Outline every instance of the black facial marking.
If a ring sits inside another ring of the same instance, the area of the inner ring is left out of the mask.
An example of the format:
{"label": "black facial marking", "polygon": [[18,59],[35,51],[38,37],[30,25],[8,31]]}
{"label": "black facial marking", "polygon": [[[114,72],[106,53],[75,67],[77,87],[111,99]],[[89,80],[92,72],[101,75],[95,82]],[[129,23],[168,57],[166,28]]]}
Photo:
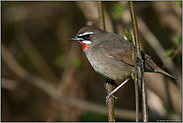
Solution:
{"label": "black facial marking", "polygon": [[90,34],[85,34],[87,35],[78,36],[78,38],[82,38],[84,40],[90,40]]}
{"label": "black facial marking", "polygon": [[86,39],[90,39],[90,35],[88,34],[87,34],[83,37]]}

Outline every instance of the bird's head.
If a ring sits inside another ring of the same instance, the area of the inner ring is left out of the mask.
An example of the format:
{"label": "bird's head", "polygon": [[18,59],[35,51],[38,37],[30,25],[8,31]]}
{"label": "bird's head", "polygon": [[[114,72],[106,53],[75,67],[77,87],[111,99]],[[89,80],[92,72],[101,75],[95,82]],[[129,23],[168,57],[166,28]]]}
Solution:
{"label": "bird's head", "polygon": [[69,39],[71,42],[71,40],[74,41],[78,41],[82,46],[83,51],[87,51],[88,50],[99,43],[100,41],[101,43],[101,36],[103,33],[107,33],[106,32],[94,26],[86,26],[82,28],[81,28],[78,32],[76,36],[73,38]]}

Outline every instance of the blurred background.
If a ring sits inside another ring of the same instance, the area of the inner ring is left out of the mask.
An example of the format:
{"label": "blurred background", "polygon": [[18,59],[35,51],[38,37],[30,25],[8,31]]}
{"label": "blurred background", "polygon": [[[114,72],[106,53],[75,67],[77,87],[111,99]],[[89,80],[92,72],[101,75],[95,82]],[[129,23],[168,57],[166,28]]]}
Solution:
{"label": "blurred background", "polygon": [[[78,42],[67,41],[68,39],[74,37],[79,29],[86,25],[94,24],[99,27],[98,10],[98,2],[7,2],[1,2],[1,40],[1,95],[1,121],[108,121],[107,114],[107,109],[105,103],[106,92],[104,88],[105,78],[95,72],[87,60]],[[182,94],[181,96],[182,83],[182,2],[134,2],[135,11],[136,13],[142,50],[151,56],[155,63],[163,69],[175,76],[179,80],[173,80],[163,75],[156,73],[145,73],[145,81],[147,89],[147,94],[149,110],[149,121],[176,121],[180,122],[182,119]],[[114,32],[124,36],[124,29],[128,29],[133,34],[131,19],[129,11],[128,2],[123,1],[121,2],[103,2],[105,13],[106,30],[110,32]],[[116,121],[135,121],[135,106],[134,85],[133,81],[130,81],[115,94],[118,98],[115,104],[116,116]]]}

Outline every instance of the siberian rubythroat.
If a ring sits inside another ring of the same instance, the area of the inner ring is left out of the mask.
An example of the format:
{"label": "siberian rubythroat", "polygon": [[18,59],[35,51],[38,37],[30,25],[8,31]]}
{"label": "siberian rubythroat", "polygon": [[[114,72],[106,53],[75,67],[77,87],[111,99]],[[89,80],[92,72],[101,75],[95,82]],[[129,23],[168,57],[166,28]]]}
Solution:
{"label": "siberian rubythroat", "polygon": [[[133,51],[132,50],[133,44],[126,41],[119,35],[111,32],[107,32],[100,29],[94,26],[85,26],[78,31],[77,35],[73,38],[72,38],[68,40],[78,41],[82,46],[82,48],[88,60],[92,66],[94,70],[107,78],[114,80],[125,80],[125,79],[130,77],[132,72],[133,74],[134,72],[134,62],[132,58]],[[149,55],[145,54],[142,50],[141,52],[144,63],[144,68],[145,72],[146,70],[154,72],[158,72],[163,74],[171,78],[176,79],[176,78],[163,70],[156,65]]]}

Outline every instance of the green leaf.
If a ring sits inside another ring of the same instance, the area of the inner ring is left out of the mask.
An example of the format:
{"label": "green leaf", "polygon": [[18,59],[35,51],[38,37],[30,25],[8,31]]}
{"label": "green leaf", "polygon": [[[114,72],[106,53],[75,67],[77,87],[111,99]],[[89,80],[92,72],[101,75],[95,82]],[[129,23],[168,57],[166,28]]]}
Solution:
{"label": "green leaf", "polygon": [[114,20],[118,20],[116,21],[120,20],[125,9],[124,5],[122,5],[118,3],[114,4],[114,5],[112,9],[112,13],[114,13],[112,15]]}
{"label": "green leaf", "polygon": [[135,80],[135,76],[134,73],[131,73],[131,77],[134,81]]}
{"label": "green leaf", "polygon": [[76,69],[77,68],[81,67],[81,60],[77,58],[73,58],[71,61],[72,67],[73,65]]}
{"label": "green leaf", "polygon": [[66,59],[64,55],[60,55],[56,57],[54,61],[55,66],[59,68],[64,68],[66,64]]}
{"label": "green leaf", "polygon": [[130,33],[126,28],[125,31],[125,35],[127,35],[122,37],[128,42],[132,42],[132,37]]}
{"label": "green leaf", "polygon": [[122,37],[128,42],[128,38],[125,36]]}
{"label": "green leaf", "polygon": [[174,112],[171,108],[165,105],[164,106],[167,112],[167,114],[173,114]]}
{"label": "green leaf", "polygon": [[134,53],[132,51],[132,60],[134,60]]}
{"label": "green leaf", "polygon": [[168,57],[172,55],[174,51],[174,49],[172,47],[171,49],[167,49],[166,52],[166,56]]}
{"label": "green leaf", "polygon": [[172,41],[177,44],[180,44],[181,39],[182,35],[182,31],[181,34],[178,36],[176,36],[172,37]]}

